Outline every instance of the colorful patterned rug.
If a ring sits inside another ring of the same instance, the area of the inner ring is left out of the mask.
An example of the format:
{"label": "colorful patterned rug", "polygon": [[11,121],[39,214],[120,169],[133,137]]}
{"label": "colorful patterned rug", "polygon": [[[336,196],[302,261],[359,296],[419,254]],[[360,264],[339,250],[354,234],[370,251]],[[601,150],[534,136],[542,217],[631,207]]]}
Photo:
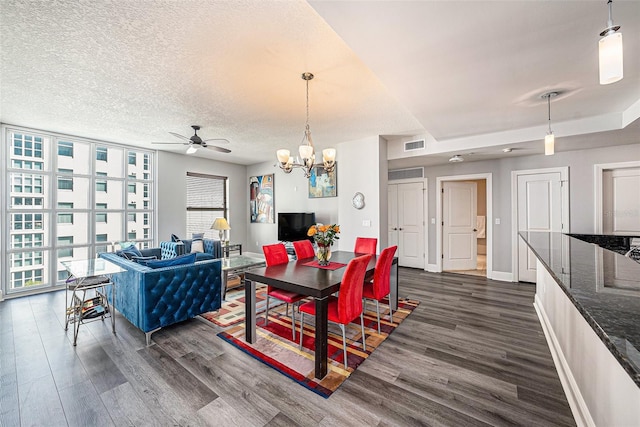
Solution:
{"label": "colorful patterned rug", "polygon": [[400,299],[398,310],[393,313],[393,323],[390,322],[388,307],[385,302],[380,303],[381,315],[381,334],[378,334],[375,310],[375,304],[369,303],[365,312],[365,325],[366,351],[362,351],[362,339],[359,319],[347,326],[347,370],[344,369],[342,339],[340,328],[336,324],[329,323],[328,362],[328,374],[321,380],[314,378],[314,319],[310,316],[305,316],[303,349],[299,351],[299,320],[297,324],[296,342],[292,342],[291,318],[285,315],[285,306],[281,305],[269,311],[269,322],[265,325],[264,316],[257,316],[257,339],[255,344],[249,344],[244,340],[245,332],[245,323],[236,323],[217,335],[223,339],[265,364],[275,369],[310,390],[326,398],[330,396],[356,369],[398,326],[419,304],[417,300]]}
{"label": "colorful patterned rug", "polygon": [[[245,298],[244,287],[238,287],[227,292],[225,300],[220,310],[202,314],[201,317],[221,327],[227,327],[244,321],[245,317]],[[266,306],[266,293],[267,289],[266,285],[257,284],[256,289],[256,314],[264,313]],[[284,304],[283,302],[273,299],[270,300],[270,313],[272,308]]]}

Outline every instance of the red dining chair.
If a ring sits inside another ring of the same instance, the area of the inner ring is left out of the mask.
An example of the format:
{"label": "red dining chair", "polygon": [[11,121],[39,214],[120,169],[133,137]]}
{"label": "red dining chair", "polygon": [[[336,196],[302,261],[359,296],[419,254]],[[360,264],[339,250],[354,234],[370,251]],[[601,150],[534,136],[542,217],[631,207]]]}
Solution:
{"label": "red dining chair", "polygon": [[[292,328],[293,340],[295,341],[296,337],[295,318],[295,308],[293,305],[306,297],[300,294],[268,286],[267,289],[267,295],[265,317],[265,325],[268,325],[269,299],[274,298],[280,300],[286,303],[286,314],[288,317],[289,304],[292,304]],[[279,244],[265,245],[263,246],[263,250],[267,267],[289,263],[289,258],[284,244],[278,243]]]}
{"label": "red dining chair", "polygon": [[[390,282],[391,268],[396,250],[398,246],[391,246],[383,250],[377,259],[372,281],[365,281],[363,288],[363,305],[366,309],[366,301],[370,300],[375,301],[376,306],[378,329],[378,333],[381,333],[380,313],[379,302],[390,294]],[[393,313],[390,304],[389,306],[391,323],[393,321]]]}
{"label": "red dining chair", "polygon": [[[346,267],[340,287],[339,297],[329,296],[328,307],[328,320],[338,324],[342,330],[344,359],[344,366],[347,370],[347,351],[345,325],[349,323],[360,315],[362,338],[362,346],[364,351],[366,351],[366,341],[364,329],[364,325],[362,297],[363,281],[367,266],[372,257],[370,253],[351,260]],[[315,301],[311,301],[299,306],[300,317],[301,323],[299,348],[302,349],[304,333],[304,313],[315,316],[316,311],[315,306]]]}
{"label": "red dining chair", "polygon": [[373,238],[357,237],[355,244],[354,252],[362,254],[376,254],[377,238]]}
{"label": "red dining chair", "polygon": [[294,249],[297,259],[311,258],[315,256],[315,251],[312,243],[308,240],[301,240],[293,242]]}

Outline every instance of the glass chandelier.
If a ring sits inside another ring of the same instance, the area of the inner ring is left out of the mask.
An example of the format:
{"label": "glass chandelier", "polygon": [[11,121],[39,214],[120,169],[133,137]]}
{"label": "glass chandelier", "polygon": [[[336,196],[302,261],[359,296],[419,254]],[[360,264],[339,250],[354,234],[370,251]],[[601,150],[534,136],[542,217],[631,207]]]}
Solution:
{"label": "glass chandelier", "polygon": [[[302,79],[306,81],[306,124],[303,138],[298,150],[299,157],[294,159],[290,154],[290,150],[282,149],[277,150],[277,158],[279,163],[279,167],[286,173],[290,173],[295,168],[301,168],[305,177],[310,178],[312,169],[315,165],[315,152],[309,126],[309,81],[315,77],[312,73],[306,72],[301,75]],[[323,166],[327,172],[333,172],[335,169],[335,162],[336,150],[332,148],[323,149]]]}

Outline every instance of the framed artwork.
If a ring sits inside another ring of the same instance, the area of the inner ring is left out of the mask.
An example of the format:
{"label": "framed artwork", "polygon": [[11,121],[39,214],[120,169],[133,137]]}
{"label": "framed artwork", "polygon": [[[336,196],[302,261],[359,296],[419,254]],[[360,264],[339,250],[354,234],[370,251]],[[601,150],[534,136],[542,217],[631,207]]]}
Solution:
{"label": "framed artwork", "polygon": [[333,171],[328,173],[322,165],[313,166],[309,180],[308,195],[309,198],[314,198],[337,197],[337,162]]}
{"label": "framed artwork", "polygon": [[273,173],[268,175],[254,176],[250,177],[250,223],[261,223],[274,224],[274,177]]}

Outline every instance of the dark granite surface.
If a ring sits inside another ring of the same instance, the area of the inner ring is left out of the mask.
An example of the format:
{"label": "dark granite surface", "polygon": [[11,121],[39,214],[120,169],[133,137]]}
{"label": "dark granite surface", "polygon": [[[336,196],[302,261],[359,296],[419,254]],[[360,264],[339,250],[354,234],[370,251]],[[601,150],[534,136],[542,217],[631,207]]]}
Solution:
{"label": "dark granite surface", "polygon": [[571,301],[636,384],[640,387],[640,264],[618,253],[569,235],[553,232],[519,232],[522,237]]}
{"label": "dark granite surface", "polygon": [[596,244],[601,247],[630,257],[637,261],[640,261],[634,254],[628,254],[632,246],[632,242],[640,240],[640,236],[603,235],[579,234],[569,233],[568,235],[587,242]]}

